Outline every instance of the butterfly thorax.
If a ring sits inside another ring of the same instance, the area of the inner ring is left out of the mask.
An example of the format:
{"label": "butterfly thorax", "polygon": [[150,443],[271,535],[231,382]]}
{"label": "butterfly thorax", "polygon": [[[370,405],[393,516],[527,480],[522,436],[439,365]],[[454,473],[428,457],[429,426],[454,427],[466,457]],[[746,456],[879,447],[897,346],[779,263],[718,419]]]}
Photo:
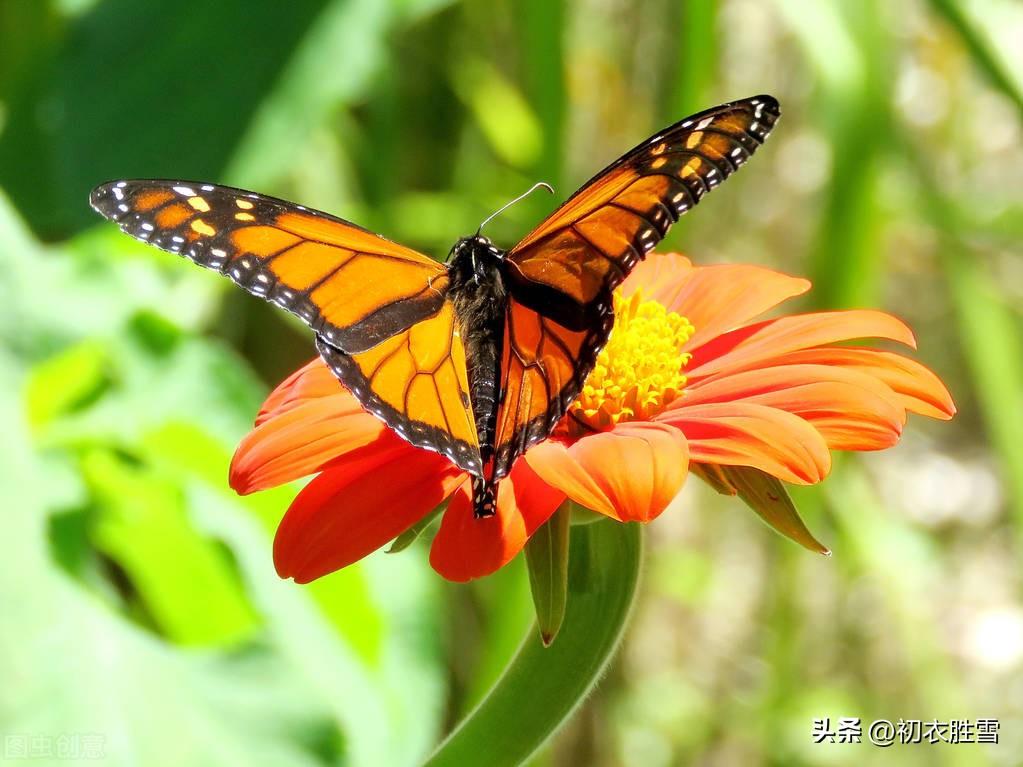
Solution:
{"label": "butterfly thorax", "polygon": [[459,240],[453,248],[447,262],[450,281],[449,295],[453,301],[465,350],[471,402],[477,430],[483,463],[486,467],[493,455],[493,444],[500,393],[500,378],[506,295],[503,273],[503,254],[486,237],[476,236]]}

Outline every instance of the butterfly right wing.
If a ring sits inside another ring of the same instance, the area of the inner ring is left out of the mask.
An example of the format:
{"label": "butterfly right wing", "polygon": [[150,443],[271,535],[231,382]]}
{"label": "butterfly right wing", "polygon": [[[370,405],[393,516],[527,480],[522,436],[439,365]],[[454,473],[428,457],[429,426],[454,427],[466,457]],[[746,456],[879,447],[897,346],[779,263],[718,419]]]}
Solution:
{"label": "butterfly right wing", "polygon": [[508,253],[505,259],[508,290],[502,388],[505,395],[498,413],[493,465],[485,478],[492,482],[507,474],[516,457],[548,435],[580,391],[614,325],[612,292],[680,216],[744,164],[767,138],[781,111],[776,100],[765,95],[725,104],[684,119],[647,140],[597,174]]}

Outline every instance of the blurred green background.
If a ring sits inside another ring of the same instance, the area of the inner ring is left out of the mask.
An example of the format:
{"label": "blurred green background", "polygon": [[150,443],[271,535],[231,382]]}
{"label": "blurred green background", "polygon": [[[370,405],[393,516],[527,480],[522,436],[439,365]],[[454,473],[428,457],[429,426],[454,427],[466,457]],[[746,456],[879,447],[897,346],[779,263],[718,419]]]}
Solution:
{"label": "blurred green background", "polygon": [[[282,313],[184,261],[134,242],[88,210],[86,193],[100,180],[136,176],[206,180],[246,187],[325,209],[440,257],[486,215],[538,179],[553,183],[561,200],[594,171],[662,126],[717,103],[766,91],[781,99],[785,116],[751,166],[676,226],[667,244],[702,262],[749,261],[812,277],[816,290],[798,308],[881,306],[909,319],[921,338],[919,356],[949,383],[961,412],[951,424],[912,420],[898,449],[841,461],[825,485],[795,494],[806,521],[835,557],[817,558],[769,531],[740,503],[717,498],[695,480],[650,530],[642,599],[619,659],[571,724],[535,759],[535,765],[1023,765],[1023,344],[1023,148],[1023,5],[1013,0],[649,0],[465,0],[327,0],[142,3],[125,0],[0,0],[0,748],[0,763],[161,765],[415,765],[492,682],[526,630],[532,610],[522,562],[470,587],[446,584],[429,570],[423,545],[398,555],[381,554],[305,588],[276,579],[269,554],[273,531],[295,487],[238,499],[225,484],[228,458],[269,388],[314,354],[310,335]],[[818,717],[1001,719],[1001,745],[814,745],[809,734]],[[492,223],[489,234],[507,248],[555,203],[538,194]]]}

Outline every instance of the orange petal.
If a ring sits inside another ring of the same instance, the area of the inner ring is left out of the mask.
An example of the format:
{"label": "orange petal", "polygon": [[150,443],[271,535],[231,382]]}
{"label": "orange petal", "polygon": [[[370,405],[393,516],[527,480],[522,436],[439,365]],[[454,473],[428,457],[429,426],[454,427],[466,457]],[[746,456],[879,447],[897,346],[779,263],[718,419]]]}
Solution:
{"label": "orange petal", "polygon": [[688,319],[696,330],[685,346],[686,351],[694,349],[728,331],[736,329],[786,300],[804,293],[812,286],[808,280],[794,277],[762,267],[747,265],[717,265],[695,268],[686,276],[674,301],[667,307]]}
{"label": "orange petal", "polygon": [[308,399],[288,407],[280,406],[242,439],[233,457],[230,472],[230,485],[241,495],[282,484],[318,471],[332,460],[353,450],[373,442],[388,431],[380,420],[365,411],[354,397],[343,391],[333,396]]}
{"label": "orange petal", "polygon": [[623,297],[628,298],[638,290],[642,290],[646,298],[656,300],[664,306],[669,306],[680,289],[683,281],[694,268],[688,258],[676,252],[660,253],[652,252],[635,267],[633,271],[620,287]]}
{"label": "orange petal", "polygon": [[267,420],[283,413],[295,406],[304,402],[334,395],[351,396],[321,358],[317,357],[295,372],[273,390],[264,402],[257,416],[256,422],[257,426]]}
{"label": "orange petal", "polygon": [[874,450],[890,447],[898,441],[906,418],[905,410],[894,392],[880,380],[859,371],[824,365],[793,365],[757,369],[715,377],[688,389],[678,406],[683,407],[704,403],[737,401],[774,407],[800,416],[811,423],[823,436],[831,449],[852,450]]}
{"label": "orange petal", "polygon": [[668,410],[657,416],[657,420],[670,424],[681,430],[688,442],[690,460],[695,463],[752,466],[788,482],[799,484],[813,484],[824,478],[830,470],[831,460],[827,444],[821,434],[803,418],[772,407],[739,402],[702,404]]}
{"label": "orange petal", "polygon": [[760,366],[775,357],[802,349],[861,338],[882,338],[897,341],[915,348],[915,340],[911,331],[902,321],[889,314],[872,310],[850,310],[794,315],[766,321],[728,332],[693,350],[693,356],[686,369],[686,375],[691,379]]}
{"label": "orange petal", "polygon": [[548,485],[523,461],[517,461],[509,476],[499,483],[497,510],[493,517],[479,519],[473,517],[469,483],[465,484],[454,494],[443,516],[440,528],[434,540],[430,557],[431,564],[438,573],[449,580],[463,582],[490,574],[511,560],[523,547],[528,539],[553,513],[564,499],[564,494]]}
{"label": "orange petal", "polygon": [[379,548],[418,521],[451,494],[465,479],[465,475],[440,454],[415,448],[397,437],[353,451],[341,462],[320,474],[302,490],[291,505],[278,528],[274,543],[274,562],[279,576],[305,583],[351,564]]}
{"label": "orange petal", "polygon": [[900,404],[908,411],[944,420],[949,419],[957,412],[951,395],[937,375],[920,363],[897,353],[867,348],[822,347],[793,352],[771,360],[771,365],[802,364],[806,363],[832,366],[863,372],[876,378],[888,386],[896,395]]}
{"label": "orange petal", "polygon": [[658,516],[682,488],[688,472],[689,455],[685,438],[678,430],[665,424],[646,422],[618,423],[611,431],[584,436],[570,446],[550,440],[537,446],[525,455],[526,460],[545,481],[565,492],[571,499],[588,508],[621,521],[648,521]]}

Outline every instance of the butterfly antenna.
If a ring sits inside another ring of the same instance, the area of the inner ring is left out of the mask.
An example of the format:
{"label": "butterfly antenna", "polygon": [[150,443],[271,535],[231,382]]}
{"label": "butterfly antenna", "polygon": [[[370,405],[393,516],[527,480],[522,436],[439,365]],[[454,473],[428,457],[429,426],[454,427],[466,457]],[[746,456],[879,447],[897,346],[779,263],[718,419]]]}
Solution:
{"label": "butterfly antenna", "polygon": [[539,188],[543,188],[551,194],[555,194],[552,186],[545,182],[537,182],[525,192],[510,201],[486,218],[480,225],[475,236],[479,236],[484,226],[500,214],[510,207],[528,196]]}

